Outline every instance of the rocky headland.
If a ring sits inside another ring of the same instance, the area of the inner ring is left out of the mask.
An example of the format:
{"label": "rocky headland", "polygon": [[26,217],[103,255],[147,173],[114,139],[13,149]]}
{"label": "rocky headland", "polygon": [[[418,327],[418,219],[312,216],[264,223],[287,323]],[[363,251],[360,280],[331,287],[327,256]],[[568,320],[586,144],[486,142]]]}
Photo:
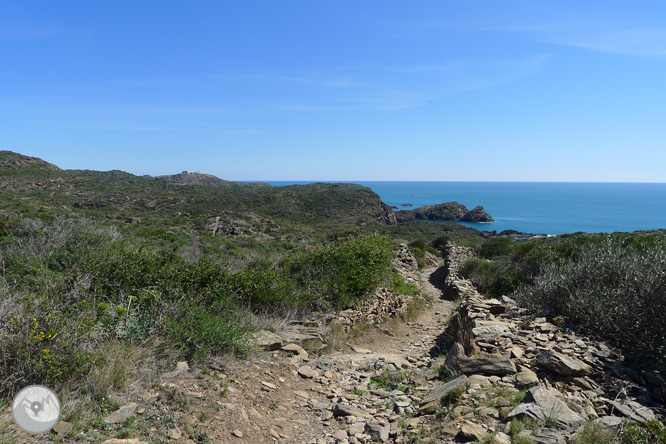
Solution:
{"label": "rocky headland", "polygon": [[456,221],[482,223],[495,222],[490,214],[486,213],[482,206],[478,206],[470,210],[462,204],[457,202],[448,202],[440,204],[423,206],[413,210],[402,210],[394,212],[399,223],[416,220],[439,221]]}

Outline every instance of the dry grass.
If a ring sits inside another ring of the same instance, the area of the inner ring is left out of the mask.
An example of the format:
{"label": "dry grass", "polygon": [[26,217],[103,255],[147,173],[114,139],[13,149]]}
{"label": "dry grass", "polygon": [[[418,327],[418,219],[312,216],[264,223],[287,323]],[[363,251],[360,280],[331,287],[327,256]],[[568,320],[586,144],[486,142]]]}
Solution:
{"label": "dry grass", "polygon": [[76,384],[70,383],[62,388],[61,393],[63,407],[62,418],[70,422],[83,421],[89,416],[93,406],[100,405],[111,399],[129,399],[136,398],[141,393],[155,384],[164,372],[174,367],[177,359],[177,354],[174,350],[169,348],[165,342],[157,340],[152,340],[143,344],[136,344],[118,341],[109,341],[101,344],[96,352],[98,358],[95,362],[86,376]]}

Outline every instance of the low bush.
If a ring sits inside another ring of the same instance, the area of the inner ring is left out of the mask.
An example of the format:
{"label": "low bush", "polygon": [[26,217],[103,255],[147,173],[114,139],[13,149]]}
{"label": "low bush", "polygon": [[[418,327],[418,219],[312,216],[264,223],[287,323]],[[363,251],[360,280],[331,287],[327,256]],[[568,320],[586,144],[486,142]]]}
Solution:
{"label": "low bush", "polygon": [[[285,257],[277,266],[280,279],[292,295],[293,300],[286,299],[290,304],[298,307],[319,308],[347,308],[359,302],[379,285],[390,278],[391,264],[394,254],[394,244],[387,236],[360,236],[352,235],[321,245],[305,247]],[[285,279],[290,282],[284,284]]]}
{"label": "low bush", "polygon": [[441,256],[441,253],[424,239],[421,238],[414,241],[409,244],[408,247],[410,251],[416,260],[417,264],[419,270],[425,268],[425,253],[427,252],[432,254],[436,256]]}
{"label": "low bush", "polygon": [[512,293],[516,285],[516,280],[514,276],[511,272],[510,264],[505,261],[492,261],[476,257],[472,257],[465,261],[460,268],[460,274],[472,281],[480,292],[491,297],[499,297],[503,295]]}

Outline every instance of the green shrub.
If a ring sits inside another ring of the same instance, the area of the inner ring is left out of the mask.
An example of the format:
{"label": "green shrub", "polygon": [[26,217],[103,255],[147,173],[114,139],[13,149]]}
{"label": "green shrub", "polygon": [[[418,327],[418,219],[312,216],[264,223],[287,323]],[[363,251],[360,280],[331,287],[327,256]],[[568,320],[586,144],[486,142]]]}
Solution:
{"label": "green shrub", "polygon": [[666,444],[666,427],[657,421],[649,421],[645,424],[635,423],[637,422],[624,421],[618,432],[618,436],[619,444]]}
{"label": "green shrub", "polygon": [[424,239],[420,238],[410,243],[408,247],[410,251],[416,260],[417,264],[419,270],[425,268],[425,253],[427,252],[432,254],[436,256],[441,256],[441,253]]}
{"label": "green shrub", "polygon": [[586,422],[584,425],[582,430],[577,434],[573,440],[574,444],[618,444],[619,442],[614,432],[607,427],[601,424],[593,422]]}
{"label": "green shrub", "polygon": [[419,288],[415,284],[409,283],[404,281],[402,277],[398,275],[395,271],[391,270],[389,277],[389,288],[398,293],[404,295],[417,295],[419,292]]}
{"label": "green shrub", "polygon": [[442,406],[450,406],[457,403],[461,400],[465,390],[461,387],[455,387],[447,392],[446,394],[441,397],[440,402]]}
{"label": "green shrub", "polygon": [[478,255],[483,258],[490,259],[497,257],[506,256],[510,255],[513,250],[516,241],[509,238],[500,237],[498,238],[493,238],[480,245],[478,249]]}
{"label": "green shrub", "polygon": [[325,244],[311,247],[306,247],[284,258],[278,265],[279,278],[277,282],[282,282],[286,279],[290,280],[289,289],[293,291],[292,302],[296,307],[321,308],[347,308],[361,301],[381,283],[389,277],[394,245],[387,236],[356,236],[344,237]]}

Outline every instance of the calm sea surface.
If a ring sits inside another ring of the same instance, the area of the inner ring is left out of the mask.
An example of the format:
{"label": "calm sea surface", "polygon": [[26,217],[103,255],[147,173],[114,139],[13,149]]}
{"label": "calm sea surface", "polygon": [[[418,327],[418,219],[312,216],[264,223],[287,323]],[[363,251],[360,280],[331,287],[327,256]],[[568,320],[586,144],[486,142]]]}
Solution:
{"label": "calm sea surface", "polygon": [[[354,182],[371,188],[389,206],[411,203],[413,207],[400,207],[406,209],[452,201],[458,201],[471,209],[480,204],[497,221],[489,224],[461,223],[481,230],[504,230],[509,229],[533,233],[558,234],[582,231],[591,233],[642,230],[666,228],[666,184],[628,183],[561,183],[489,182]],[[274,185],[304,184],[310,182],[268,182]]]}

